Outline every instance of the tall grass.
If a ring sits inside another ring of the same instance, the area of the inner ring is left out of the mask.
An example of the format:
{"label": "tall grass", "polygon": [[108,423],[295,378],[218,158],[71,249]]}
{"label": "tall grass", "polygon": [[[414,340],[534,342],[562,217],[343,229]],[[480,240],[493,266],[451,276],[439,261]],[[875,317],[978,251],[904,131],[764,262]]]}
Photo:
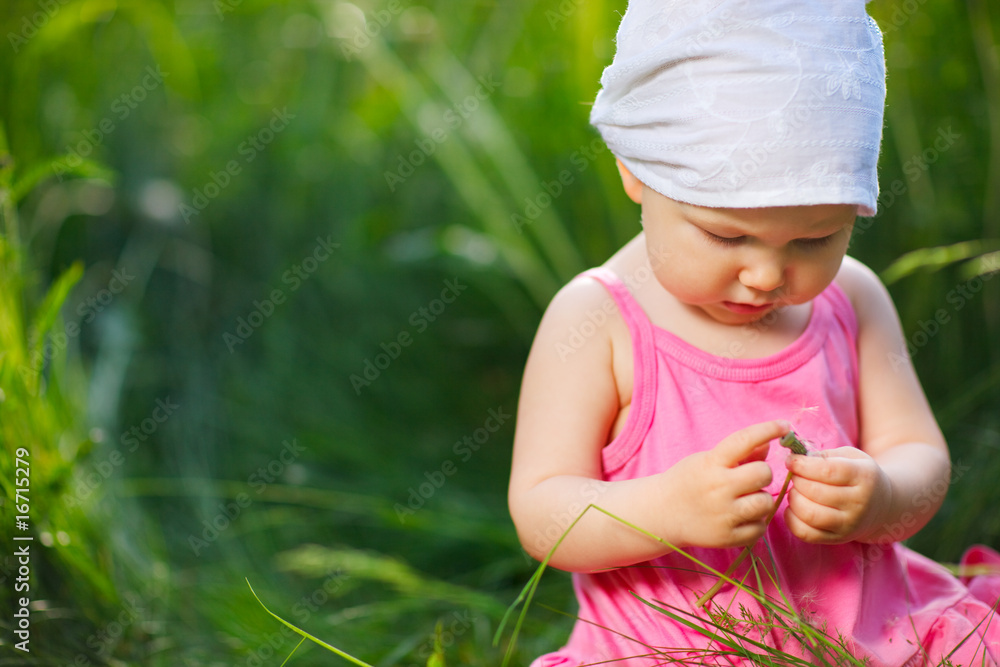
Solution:
{"label": "tall grass", "polygon": [[[587,664],[602,664],[628,658],[653,658],[680,665],[724,664],[718,661],[742,660],[748,664],[775,667],[864,667],[870,662],[838,628],[829,628],[823,618],[808,618],[797,609],[768,561],[748,547],[743,553],[749,555],[747,573],[734,579],[734,568],[722,573],[681,549],[592,503],[582,511],[563,532],[502,618],[494,636],[494,647],[501,643],[508,625],[512,625],[501,663],[502,667],[511,664],[521,631],[543,575],[554,553],[583,516],[590,511],[600,512],[690,560],[691,565],[718,582],[689,608],[682,608],[632,593],[636,605],[643,605],[661,614],[664,625],[687,628],[703,640],[702,647],[693,638],[691,645],[667,647],[649,645],[615,628],[601,626],[610,635],[617,635],[647,649],[635,655],[615,657],[604,655]],[[974,655],[982,654],[982,665],[986,664],[988,655],[981,639],[976,639],[976,632],[986,632],[995,618],[999,600],[988,615],[983,617],[950,651],[930,663],[911,618],[909,624],[916,634],[910,642],[916,655],[923,655],[927,667],[960,667],[950,660],[966,643],[975,642]],[[353,664],[368,667],[372,665],[300,629],[266,607],[251,586],[251,592],[267,613],[303,638],[285,660],[290,660],[303,641],[308,640]],[[429,588],[419,577],[399,566],[364,554],[350,553],[345,557],[370,563],[368,569],[379,576],[416,582],[419,588]],[[442,667],[447,663],[439,624],[435,632],[433,651],[427,658],[427,667]],[[343,556],[314,546],[306,560],[340,560]],[[714,595],[724,583],[732,587],[730,601],[714,599]],[[1000,574],[988,568],[978,574]],[[783,491],[775,502],[776,509],[784,497]],[[764,536],[764,553],[771,553]],[[552,610],[580,621],[578,617]]]}
{"label": "tall grass", "polygon": [[[0,304],[0,439],[5,455],[0,457],[3,516],[0,539],[7,547],[0,578],[4,609],[13,610],[15,597],[31,599],[28,643],[21,645],[48,660],[72,660],[93,650],[83,643],[122,608],[121,580],[113,571],[114,555],[104,539],[90,501],[79,499],[74,492],[77,468],[86,461],[101,434],[86,427],[85,378],[72,328],[67,328],[59,312],[84,272],[79,261],[66,268],[47,288],[40,288],[38,274],[22,245],[17,200],[30,193],[38,172],[22,169],[8,146],[5,129],[0,122]],[[29,471],[27,487],[17,483],[15,451],[25,451]],[[13,546],[28,546],[30,573],[26,578],[13,554]],[[4,658],[6,664],[41,664],[27,651]],[[5,643],[15,638],[12,619],[9,614],[0,620]],[[15,523],[15,515],[22,515],[26,505],[28,520],[23,524]],[[15,535],[29,540],[15,542]],[[67,638],[66,627],[75,629]]]}

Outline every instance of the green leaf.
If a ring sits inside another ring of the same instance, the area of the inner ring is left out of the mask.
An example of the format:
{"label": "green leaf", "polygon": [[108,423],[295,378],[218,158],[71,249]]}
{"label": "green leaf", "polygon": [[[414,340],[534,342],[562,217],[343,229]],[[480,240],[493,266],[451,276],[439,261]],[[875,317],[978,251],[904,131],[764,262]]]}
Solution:
{"label": "green leaf", "polygon": [[976,240],[961,242],[953,245],[925,248],[920,249],[904,254],[889,265],[881,274],[882,281],[888,285],[917,272],[934,272],[950,264],[972,258],[988,252],[1000,249],[1000,241],[995,240]]}
{"label": "green leaf", "polygon": [[[41,182],[50,177],[68,175],[96,179],[110,184],[114,184],[116,173],[96,161],[81,158],[70,153],[56,158],[52,158],[27,169],[22,177],[16,180],[11,190],[12,202],[17,203]],[[70,157],[79,162],[74,165],[70,165]]]}
{"label": "green leaf", "polygon": [[1000,271],[1000,251],[994,251],[982,255],[965,263],[962,267],[960,274],[962,278],[968,280]]}
{"label": "green leaf", "polygon": [[78,260],[60,275],[48,292],[40,305],[30,329],[36,336],[36,346],[41,346],[44,336],[53,325],[64,302],[70,291],[83,275],[83,265]]}

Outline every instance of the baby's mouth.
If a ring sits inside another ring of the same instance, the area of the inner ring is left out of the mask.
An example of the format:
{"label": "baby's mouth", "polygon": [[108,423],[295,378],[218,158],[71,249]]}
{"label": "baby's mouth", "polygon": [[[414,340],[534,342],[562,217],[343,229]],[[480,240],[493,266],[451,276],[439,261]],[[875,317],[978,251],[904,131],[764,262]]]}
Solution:
{"label": "baby's mouth", "polygon": [[733,312],[740,314],[755,314],[764,312],[770,309],[774,306],[774,303],[754,304],[741,303],[728,301],[724,301],[723,304],[725,307]]}

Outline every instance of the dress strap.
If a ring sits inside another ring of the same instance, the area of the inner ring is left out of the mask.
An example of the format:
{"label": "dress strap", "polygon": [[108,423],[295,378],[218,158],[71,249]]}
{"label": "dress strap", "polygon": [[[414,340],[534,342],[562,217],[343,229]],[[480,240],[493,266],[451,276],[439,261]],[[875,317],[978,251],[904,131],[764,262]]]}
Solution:
{"label": "dress strap", "polygon": [[627,326],[632,342],[633,364],[633,386],[631,407],[625,424],[613,442],[608,444],[603,451],[603,466],[606,475],[620,468],[638,450],[652,423],[655,404],[657,381],[657,364],[653,326],[645,312],[636,300],[623,280],[607,267],[596,267],[580,274],[580,276],[595,279],[604,286],[613,299]]}
{"label": "dress strap", "polygon": [[652,341],[652,326],[645,312],[635,299],[625,283],[616,273],[605,267],[596,267],[583,272],[581,276],[590,277],[600,282],[611,295],[623,316],[631,334],[635,337],[636,332],[644,330],[650,334],[650,341]]}

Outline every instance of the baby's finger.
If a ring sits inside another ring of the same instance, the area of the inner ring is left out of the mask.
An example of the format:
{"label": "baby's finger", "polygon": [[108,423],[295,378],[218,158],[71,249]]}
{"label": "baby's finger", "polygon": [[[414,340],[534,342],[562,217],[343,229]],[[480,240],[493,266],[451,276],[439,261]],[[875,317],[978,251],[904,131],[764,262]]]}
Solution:
{"label": "baby's finger", "polygon": [[731,489],[734,495],[741,496],[759,491],[768,486],[773,481],[773,473],[769,465],[762,461],[755,461],[740,465],[727,474],[731,484]]}
{"label": "baby's finger", "polygon": [[794,494],[789,493],[788,506],[785,510],[785,524],[792,533],[801,540],[815,544],[838,544],[845,541],[839,531],[842,527],[843,521],[840,513],[835,510],[803,499],[801,495],[797,496],[793,507],[792,501]]}
{"label": "baby's finger", "polygon": [[822,458],[837,458],[860,459],[867,459],[871,456],[856,447],[848,446],[843,446],[834,449],[822,450],[812,452],[811,456]]}
{"label": "baby's finger", "polygon": [[782,419],[753,425],[732,433],[721,441],[710,453],[719,464],[729,467],[735,467],[752,456],[758,448],[763,449],[771,440],[781,437],[791,430],[791,425]]}
{"label": "baby's finger", "polygon": [[844,527],[845,516],[838,505],[827,505],[814,500],[793,488],[788,495],[789,506],[794,514],[810,526],[822,530],[835,532]]}
{"label": "baby's finger", "polygon": [[830,507],[840,507],[844,501],[846,493],[850,491],[849,487],[832,485],[820,482],[804,477],[794,477],[794,483],[791,492],[801,495],[813,502]]}
{"label": "baby's finger", "polygon": [[798,477],[829,485],[844,486],[853,484],[855,480],[853,466],[845,458],[832,457],[791,455],[788,459],[786,464],[788,470]]}
{"label": "baby's finger", "polygon": [[766,460],[770,447],[769,443],[762,444],[753,449],[750,454],[739,462],[739,466],[748,462],[757,461],[762,461]]}
{"label": "baby's finger", "polygon": [[732,529],[729,540],[722,546],[731,547],[740,547],[753,545],[759,538],[763,536],[766,530],[766,523],[762,520],[756,522],[746,523]]}
{"label": "baby's finger", "polygon": [[763,524],[770,514],[773,507],[773,500],[769,493],[761,492],[755,492],[738,498],[734,503],[734,517],[736,521],[735,527],[750,524],[759,523]]}

